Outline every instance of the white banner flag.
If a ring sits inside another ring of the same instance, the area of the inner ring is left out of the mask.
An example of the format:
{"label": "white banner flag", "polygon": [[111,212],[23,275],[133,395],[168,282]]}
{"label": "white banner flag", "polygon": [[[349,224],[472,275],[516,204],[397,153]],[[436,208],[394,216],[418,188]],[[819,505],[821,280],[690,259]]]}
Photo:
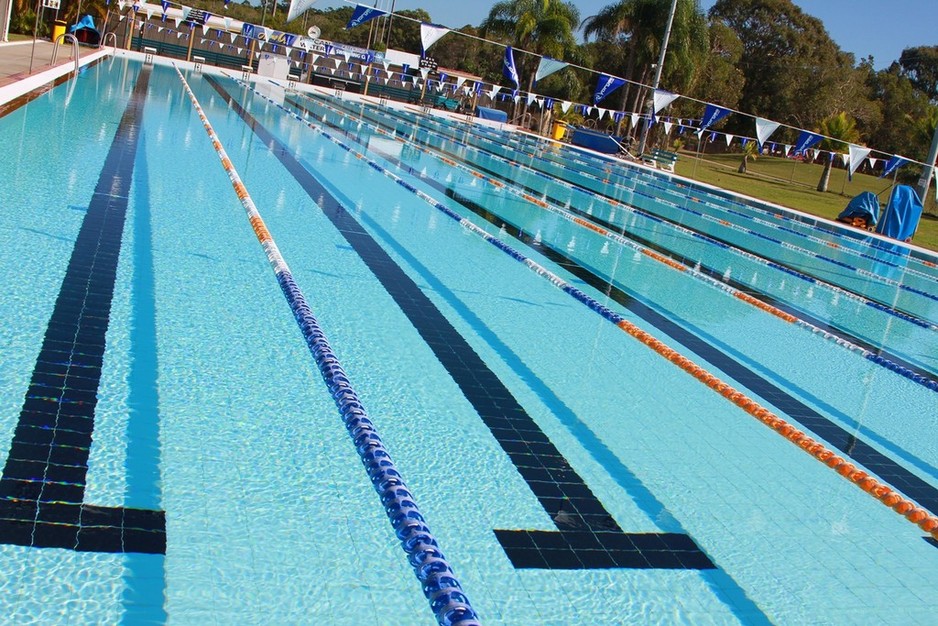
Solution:
{"label": "white banner flag", "polygon": [[425,23],[421,23],[420,26],[421,40],[424,52],[425,52],[436,42],[450,31],[448,28]]}
{"label": "white banner flag", "polygon": [[535,76],[535,82],[568,66],[568,63],[547,57],[541,57]]}
{"label": "white banner flag", "polygon": [[630,116],[632,127],[636,127],[638,123],[639,118],[639,114],[635,113],[631,113]]}
{"label": "white banner flag", "polygon": [[654,111],[656,114],[666,107],[679,97],[680,95],[661,90],[655,90],[653,98],[654,104]]}
{"label": "white banner flag", "polygon": [[868,148],[851,144],[849,147],[850,160],[849,171],[851,175],[859,168],[863,161],[870,154],[872,150]]}
{"label": "white banner flag", "polygon": [[457,90],[461,87],[462,87],[466,80],[467,80],[466,77],[459,76],[456,80],[456,86]]}
{"label": "white banner flag", "polygon": [[756,129],[756,133],[759,146],[761,147],[768,139],[779,127],[780,123],[755,117]]}
{"label": "white banner flag", "polygon": [[669,135],[671,131],[672,126],[672,122],[664,122],[663,125],[664,130],[666,135]]}
{"label": "white banner flag", "polygon": [[561,101],[560,105],[561,107],[562,112],[565,113],[569,110],[572,104],[572,102],[568,101]]}
{"label": "white banner flag", "polygon": [[291,21],[303,13],[313,5],[318,0],[291,0],[286,21]]}
{"label": "white banner flag", "polygon": [[727,147],[729,147],[734,137],[734,135],[730,134],[726,134],[724,135]]}

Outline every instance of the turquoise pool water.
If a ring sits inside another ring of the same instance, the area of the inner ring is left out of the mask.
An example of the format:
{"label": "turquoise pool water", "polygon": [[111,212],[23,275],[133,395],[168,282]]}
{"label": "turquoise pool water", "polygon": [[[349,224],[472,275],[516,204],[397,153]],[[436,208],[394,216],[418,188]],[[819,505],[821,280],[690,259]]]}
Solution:
{"label": "turquoise pool water", "polygon": [[[331,97],[286,93],[268,82],[249,87],[229,78],[187,73],[187,79],[477,614],[485,624],[926,623],[937,608],[938,546],[918,527],[670,361],[534,270],[534,263],[763,405],[932,514],[938,512],[937,277],[933,257],[891,250],[683,181],[504,131]],[[4,463],[0,524],[3,613],[12,623],[433,623],[437,621],[214,150],[173,68],[116,59],[102,63],[0,119],[1,222],[0,373],[0,462]],[[74,400],[51,397],[52,378],[77,373]],[[474,223],[501,243],[497,248],[442,210]],[[39,436],[50,431],[61,445],[40,455]],[[743,293],[797,319],[793,322],[737,296]],[[56,406],[54,428],[36,421],[46,406]],[[58,348],[69,331],[75,347],[67,360]],[[70,314],[88,326],[77,334],[63,320]]]}

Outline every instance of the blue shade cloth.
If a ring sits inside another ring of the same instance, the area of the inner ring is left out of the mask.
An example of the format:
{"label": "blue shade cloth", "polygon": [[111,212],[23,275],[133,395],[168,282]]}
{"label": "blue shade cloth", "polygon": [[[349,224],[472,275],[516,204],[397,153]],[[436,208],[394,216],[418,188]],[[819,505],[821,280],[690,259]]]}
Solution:
{"label": "blue shade cloth", "polygon": [[478,117],[482,119],[491,120],[506,123],[508,120],[506,112],[491,108],[483,107],[479,106],[477,110]]}
{"label": "blue shade cloth", "polygon": [[357,5],[348,23],[345,28],[347,30],[358,26],[377,17],[388,14],[385,11],[374,8],[361,5]]}
{"label": "blue shade cloth", "polygon": [[881,177],[886,177],[899,167],[907,163],[907,160],[899,156],[892,156],[887,162],[882,173]]}
{"label": "blue shade cloth", "polygon": [[503,75],[514,83],[516,87],[520,88],[520,80],[513,56],[513,51],[511,45],[506,48],[503,66]]}
{"label": "blue shade cloth", "polygon": [[823,138],[822,136],[808,131],[802,131],[796,143],[793,153],[795,155],[800,154],[820,142]]}
{"label": "blue shade cloth", "polygon": [[865,219],[868,225],[875,226],[878,220],[880,209],[879,202],[876,195],[866,190],[852,199],[847,206],[838,216],[838,221],[846,221],[856,217],[861,217]]}
{"label": "blue shade cloth", "polygon": [[593,105],[597,104],[625,83],[624,79],[604,74],[600,74],[593,100]]}
{"label": "blue shade cloth", "polygon": [[730,110],[711,104],[707,104],[702,120],[700,128],[702,130],[707,128],[715,124],[730,114]]}
{"label": "blue shade cloth", "polygon": [[922,203],[916,192],[912,187],[905,185],[897,185],[893,190],[889,202],[877,227],[877,232],[886,236],[902,241],[907,241],[913,236],[920,220],[923,208]]}

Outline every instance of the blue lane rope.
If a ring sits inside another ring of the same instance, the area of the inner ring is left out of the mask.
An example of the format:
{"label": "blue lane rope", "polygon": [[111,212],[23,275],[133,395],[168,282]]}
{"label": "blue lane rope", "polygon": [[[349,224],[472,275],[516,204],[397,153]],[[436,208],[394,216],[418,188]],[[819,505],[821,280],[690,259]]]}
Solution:
{"label": "blue lane rope", "polygon": [[265,251],[278,282],[330,394],[336,405],[375,490],[379,495],[389,520],[439,624],[445,626],[480,626],[477,616],[419,509],[411,493],[381,439],[300,289],[296,284],[291,272],[264,223],[257,208],[227,155],[197,99],[180,71],[173,65],[246,212],[254,232]]}

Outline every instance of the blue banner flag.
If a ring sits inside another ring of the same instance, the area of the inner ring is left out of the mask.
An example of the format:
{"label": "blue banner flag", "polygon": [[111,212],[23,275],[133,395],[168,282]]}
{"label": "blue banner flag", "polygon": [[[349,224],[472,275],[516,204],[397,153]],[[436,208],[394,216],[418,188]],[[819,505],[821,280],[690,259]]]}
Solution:
{"label": "blue banner flag", "polygon": [[820,142],[823,138],[822,136],[808,131],[802,131],[795,145],[793,153],[795,155],[803,154],[808,149]]}
{"label": "blue banner flag", "polygon": [[907,160],[900,156],[894,155],[887,162],[882,173],[881,178],[887,176],[893,172],[893,171],[907,163]]}
{"label": "blue banner flag", "polygon": [[169,8],[169,4],[168,0],[162,0],[161,5],[163,14],[165,14]]}
{"label": "blue banner flag", "polygon": [[503,64],[503,72],[504,76],[513,82],[516,87],[520,88],[520,80],[513,56],[513,51],[511,46],[507,46]]}
{"label": "blue banner flag", "polygon": [[707,104],[701,123],[700,129],[701,133],[705,129],[715,124],[730,114],[730,110],[711,104]]}
{"label": "blue banner flag", "polygon": [[379,9],[361,5],[357,5],[348,23],[345,28],[347,30],[351,29],[380,16],[388,14],[387,12]]}
{"label": "blue banner flag", "polygon": [[625,83],[624,79],[604,74],[600,74],[593,100],[593,104],[596,105],[613,92]]}

